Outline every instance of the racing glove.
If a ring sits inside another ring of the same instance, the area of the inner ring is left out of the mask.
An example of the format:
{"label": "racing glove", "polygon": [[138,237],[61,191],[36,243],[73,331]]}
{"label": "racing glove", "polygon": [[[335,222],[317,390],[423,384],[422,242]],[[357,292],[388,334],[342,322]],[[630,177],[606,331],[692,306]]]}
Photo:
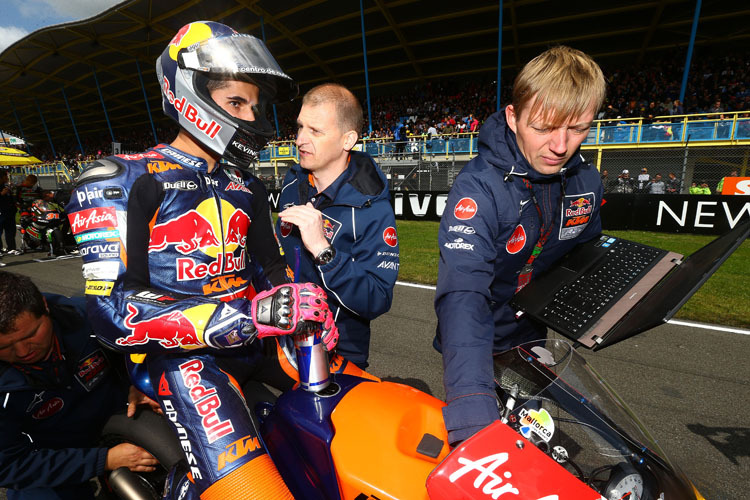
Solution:
{"label": "racing glove", "polygon": [[[206,339],[209,345],[219,348],[229,348],[247,344],[258,338],[299,333],[304,331],[315,323],[321,323],[321,339],[327,349],[333,349],[337,342],[339,334],[333,320],[333,315],[328,307],[326,293],[318,286],[311,283],[292,283],[277,286],[270,290],[258,293],[250,303],[250,317],[240,314],[245,319],[240,321],[240,327],[226,334],[225,329],[209,331]],[[223,317],[231,322],[230,316],[220,312],[217,317]]]}
{"label": "racing glove", "polygon": [[252,311],[252,316],[258,331],[258,338],[277,335],[300,333],[310,326],[309,322],[321,323],[321,341],[328,351],[333,350],[338,342],[339,334],[334,322],[333,315],[327,304],[327,296],[321,287],[312,283],[296,283],[287,285],[280,285],[269,291],[259,293],[253,300]]}

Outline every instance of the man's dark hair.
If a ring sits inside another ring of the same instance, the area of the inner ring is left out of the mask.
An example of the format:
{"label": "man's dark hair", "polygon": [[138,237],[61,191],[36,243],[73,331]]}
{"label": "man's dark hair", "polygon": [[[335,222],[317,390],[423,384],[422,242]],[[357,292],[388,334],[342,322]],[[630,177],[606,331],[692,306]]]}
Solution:
{"label": "man's dark hair", "polygon": [[47,313],[46,305],[43,297],[41,293],[34,283],[28,277],[10,272],[0,271],[0,334],[6,334],[12,329],[19,315],[25,312],[33,313],[37,318]]}

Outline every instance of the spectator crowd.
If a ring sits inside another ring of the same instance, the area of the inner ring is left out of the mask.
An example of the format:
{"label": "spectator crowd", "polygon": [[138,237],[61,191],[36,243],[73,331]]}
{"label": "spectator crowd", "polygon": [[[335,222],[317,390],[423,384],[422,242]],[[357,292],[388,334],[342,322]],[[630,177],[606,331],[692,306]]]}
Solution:
{"label": "spectator crowd", "polygon": [[[643,118],[649,121],[659,116],[740,111],[750,111],[750,52],[717,55],[699,48],[694,55],[684,103],[679,100],[685,54],[680,50],[638,66],[624,67],[602,65],[608,83],[607,98],[603,107],[597,115],[597,119]],[[372,97],[372,133],[366,115],[363,137],[372,139],[385,138],[405,142],[416,136],[442,137],[478,131],[482,124],[496,109],[496,81],[486,77],[427,81]],[[89,161],[111,153],[111,134],[106,130],[99,133],[81,136],[83,154],[75,137],[55,141],[55,157],[48,144],[40,143],[32,146],[31,153],[44,161]],[[136,128],[129,126],[113,131],[117,142],[122,143],[122,152],[142,151],[155,141],[150,127]],[[276,116],[270,118],[279,124],[278,140],[294,140],[296,136],[296,118],[301,102],[297,101],[276,106]],[[165,121],[157,124],[156,134],[161,141],[176,134],[175,126]],[[501,103],[509,103],[513,75],[503,79],[501,90]]]}

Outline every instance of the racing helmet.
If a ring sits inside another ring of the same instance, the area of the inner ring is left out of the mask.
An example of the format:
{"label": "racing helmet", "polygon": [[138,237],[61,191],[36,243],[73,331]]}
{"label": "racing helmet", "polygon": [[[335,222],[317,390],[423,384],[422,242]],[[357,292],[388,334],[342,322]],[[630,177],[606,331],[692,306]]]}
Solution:
{"label": "racing helmet", "polygon": [[[173,38],[156,61],[156,70],[162,93],[162,107],[165,113],[173,119],[203,145],[237,167],[246,168],[273,136],[273,129],[266,116],[266,109],[269,104],[291,100],[298,94],[298,86],[279,66],[262,41],[253,36],[239,33],[224,24],[208,21],[198,21],[183,26]],[[208,86],[210,80],[223,78],[247,81],[260,88],[259,101],[253,108],[254,120],[249,121],[236,118],[223,109],[211,98]]]}

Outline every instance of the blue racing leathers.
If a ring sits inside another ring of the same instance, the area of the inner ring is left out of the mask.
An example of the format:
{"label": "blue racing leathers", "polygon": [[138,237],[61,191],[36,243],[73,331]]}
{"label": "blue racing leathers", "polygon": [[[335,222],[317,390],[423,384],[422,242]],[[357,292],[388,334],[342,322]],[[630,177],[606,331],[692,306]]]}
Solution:
{"label": "blue racing leathers", "polygon": [[15,365],[0,363],[0,468],[0,486],[27,492],[32,489],[38,493],[40,489],[79,488],[92,478],[105,472],[107,448],[98,446],[99,432],[111,414],[127,409],[127,383],[117,378],[113,364],[122,361],[119,356],[112,360],[91,334],[91,329],[86,319],[85,302],[82,297],[70,299],[57,295],[45,295],[56,341],[51,355],[46,360],[30,365]]}
{"label": "blue racing leathers", "polygon": [[304,247],[298,229],[289,223],[277,221],[277,232],[288,264],[293,269],[297,281],[317,283],[328,293],[328,303],[335,316],[335,321],[340,333],[337,352],[361,368],[366,368],[368,364],[370,336],[370,321],[390,309],[399,266],[399,252],[394,213],[390,203],[387,179],[367,153],[351,152],[347,169],[320,194],[311,182],[310,172],[295,163],[286,174],[279,203],[282,209],[295,205],[303,205],[310,201],[323,215],[325,236],[337,252],[332,261],[322,266],[315,265],[314,258]]}
{"label": "blue racing leathers", "polygon": [[[599,212],[603,191],[598,172],[576,152],[557,174],[543,175],[532,168],[519,149],[515,135],[506,124],[505,115],[502,111],[492,115],[481,128],[479,139],[479,155],[466,165],[456,179],[449,195],[439,230],[440,262],[435,304],[438,321],[438,336],[436,344],[442,349],[447,407],[443,411],[450,442],[459,442],[499,418],[493,376],[492,354],[545,335],[546,328],[525,318],[517,319],[509,301],[520,288],[579,243],[597,236],[602,231]],[[533,260],[532,253],[543,234],[548,236]]]}
{"label": "blue racing leathers", "polygon": [[262,348],[246,333],[253,330],[250,299],[257,291],[290,281],[274,232],[266,192],[258,178],[233,167],[220,164],[209,174],[206,161],[169,146],[160,145],[141,154],[113,156],[98,162],[81,174],[66,210],[81,254],[90,321],[100,339],[113,349],[134,353],[148,353],[145,363],[155,395],[183,444],[190,470],[200,493],[230,473],[244,467],[256,458],[270,462],[261,446],[241,446],[245,453],[226,456],[239,439],[257,444],[257,437],[234,376],[222,367],[236,357],[250,373],[263,362]]}

